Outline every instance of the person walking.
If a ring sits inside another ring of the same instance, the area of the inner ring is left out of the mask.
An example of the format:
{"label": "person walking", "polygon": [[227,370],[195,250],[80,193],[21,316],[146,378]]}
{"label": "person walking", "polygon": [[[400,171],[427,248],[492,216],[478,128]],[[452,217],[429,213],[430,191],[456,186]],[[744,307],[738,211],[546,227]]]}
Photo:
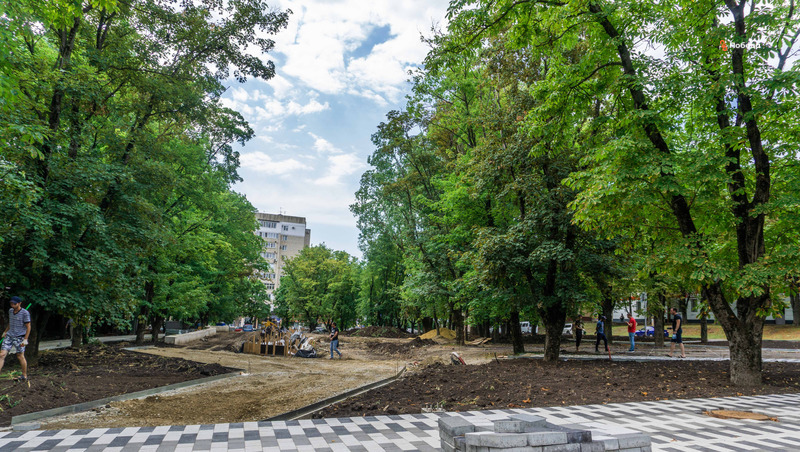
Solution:
{"label": "person walking", "polygon": [[28,341],[31,330],[31,318],[29,312],[21,307],[21,297],[13,296],[10,300],[10,306],[8,318],[9,320],[5,330],[2,334],[3,341],[0,347],[0,372],[4,365],[6,356],[12,348],[16,348],[16,353],[21,366],[22,373],[20,377],[15,377],[14,381],[22,382],[27,381],[27,363],[24,354]]}
{"label": "person walking", "polygon": [[681,351],[681,358],[686,358],[684,345],[682,341],[682,316],[675,307],[671,307],[671,312],[673,316],[672,324],[673,334],[671,340],[669,357],[673,357],[675,346],[678,343]]}
{"label": "person walking", "polygon": [[585,331],[583,325],[582,321],[580,317],[574,320],[574,325],[576,344],[576,353],[579,352],[579,348]]}
{"label": "person walking", "polygon": [[339,330],[334,322],[331,323],[330,342],[330,355],[329,359],[333,359],[333,355],[334,351],[338,354],[340,360],[342,357],[342,353],[338,349],[339,341],[338,336],[339,338]]}
{"label": "person walking", "polygon": [[630,345],[629,352],[635,352],[635,335],[637,324],[636,320],[630,311],[628,314],[628,323],[627,321],[629,339],[630,341]]}
{"label": "person walking", "polygon": [[596,340],[595,351],[599,353],[599,344],[601,340],[604,342],[605,350],[607,352],[609,351],[608,346],[608,342],[606,337],[604,333],[604,322],[607,318],[601,314],[598,319],[596,326]]}

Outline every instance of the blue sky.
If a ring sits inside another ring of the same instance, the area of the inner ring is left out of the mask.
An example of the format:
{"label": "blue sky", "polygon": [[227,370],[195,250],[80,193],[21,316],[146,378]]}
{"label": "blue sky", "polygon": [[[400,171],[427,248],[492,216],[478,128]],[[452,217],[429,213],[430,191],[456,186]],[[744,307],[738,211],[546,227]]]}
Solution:
{"label": "blue sky", "polygon": [[360,257],[356,222],[349,209],[373,148],[370,138],[389,110],[403,107],[405,95],[409,89],[407,72],[422,61],[428,49],[420,40],[421,33],[429,37],[432,26],[444,27],[448,0],[422,0],[401,2],[350,0],[283,0],[271,6],[293,10],[288,28],[273,38],[276,42],[275,51],[262,57],[275,61],[277,76],[269,81],[251,80],[243,84],[231,81],[223,99],[224,104],[241,112],[256,132],[256,137],[240,150],[243,182],[233,188],[244,194],[259,211],[306,217],[312,232],[312,244],[326,243],[331,248],[343,250]]}

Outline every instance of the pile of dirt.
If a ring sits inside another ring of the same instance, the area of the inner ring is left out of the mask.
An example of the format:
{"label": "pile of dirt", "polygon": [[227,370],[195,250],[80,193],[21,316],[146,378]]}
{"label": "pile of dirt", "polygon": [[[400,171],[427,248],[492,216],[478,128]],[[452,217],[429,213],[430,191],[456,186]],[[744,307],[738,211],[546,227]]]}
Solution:
{"label": "pile of dirt", "polygon": [[430,339],[422,339],[418,337],[406,342],[369,342],[367,345],[368,350],[371,352],[384,355],[393,355],[391,356],[401,355],[406,356],[412,354],[415,348],[418,348],[437,344],[436,342]]}
{"label": "pile of dirt", "polygon": [[437,333],[437,329],[433,329],[419,336],[419,338],[424,339],[432,339],[437,337],[441,337],[448,340],[454,340],[456,337],[456,332],[450,329],[446,328],[439,328]]}
{"label": "pile of dirt", "polygon": [[716,361],[695,362],[691,361],[672,361],[668,367],[662,362],[565,361],[551,362],[530,359],[498,360],[482,365],[454,365],[434,364],[420,371],[406,376],[390,384],[362,394],[328,407],[315,414],[314,418],[419,413],[425,408],[439,408],[449,411],[458,411],[645,401],[702,397],[706,398],[766,394],[796,393],[800,388],[800,363],[764,363],[764,385],[746,388],[730,386],[728,373],[729,363]]}
{"label": "pile of dirt", "polygon": [[396,327],[382,326],[383,327],[375,326],[367,326],[369,327],[362,328],[348,334],[352,336],[363,337],[373,337],[396,338],[409,338],[414,336]]}
{"label": "pile of dirt", "polygon": [[[9,426],[12,416],[101,399],[103,398],[236,371],[218,364],[204,364],[177,358],[166,358],[124,350],[119,346],[92,345],[79,349],[62,349],[42,352],[37,364],[29,366],[29,381],[25,383],[16,383],[10,380],[0,381],[0,425]],[[17,359],[6,359],[5,371],[11,371],[14,375],[19,375]]]}

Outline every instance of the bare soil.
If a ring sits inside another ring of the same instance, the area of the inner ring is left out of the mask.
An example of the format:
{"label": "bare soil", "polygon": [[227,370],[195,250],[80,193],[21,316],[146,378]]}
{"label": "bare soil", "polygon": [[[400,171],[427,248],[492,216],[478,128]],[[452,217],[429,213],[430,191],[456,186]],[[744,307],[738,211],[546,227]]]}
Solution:
{"label": "bare soil", "polygon": [[[180,358],[165,358],[123,350],[118,346],[100,346],[93,345],[78,350],[68,349],[53,351],[43,351],[37,364],[29,367],[28,381],[19,383],[7,379],[0,381],[0,425],[9,426],[13,416],[100,399],[114,395],[133,392],[235,371],[219,364],[199,363]],[[6,373],[8,377],[21,375],[15,355],[6,359]]]}
{"label": "bare soil", "polygon": [[[236,368],[242,370],[234,377],[141,399],[113,403],[92,411],[42,420],[42,428],[76,428],[204,424],[262,420],[396,374],[404,366],[409,370],[400,381],[330,408],[323,413],[334,416],[366,413],[419,412],[424,408],[467,409],[497,407],[640,400],[667,398],[800,391],[800,366],[765,364],[768,386],[754,392],[727,387],[727,363],[617,363],[582,361],[548,364],[529,359],[503,360],[511,351],[509,344],[457,347],[442,339],[396,338],[341,336],[340,347],[345,359],[328,360],[328,335],[314,335],[319,359],[269,357],[236,353],[251,333],[223,333],[182,346],[159,346],[128,353],[116,347],[99,347],[78,351],[68,349],[43,352],[41,363],[31,368],[31,386],[0,382],[0,420],[7,426],[11,416],[193,379]],[[459,352],[468,366],[450,366],[450,352]],[[692,356],[720,355],[718,350],[709,352],[699,348],[691,351]],[[529,351],[541,353],[541,344],[525,345]],[[663,354],[663,349],[641,350],[641,354]],[[105,367],[88,374],[92,361]],[[48,362],[58,363],[59,372],[50,370]],[[8,358],[6,365],[16,365],[15,357]],[[31,398],[32,393],[42,393],[38,399]],[[565,343],[565,356],[572,345]]]}
{"label": "bare soil", "polygon": [[530,359],[495,360],[481,365],[433,365],[390,384],[330,406],[315,414],[314,417],[343,417],[372,415],[417,413],[433,410],[455,411],[593,404],[706,397],[716,397],[799,392],[800,388],[800,363],[765,363],[765,385],[750,388],[732,387],[729,383],[727,362],[698,361],[654,362],[564,361],[552,362]]}
{"label": "bare soil", "polygon": [[[145,353],[165,358],[181,358],[243,369],[244,375],[140,399],[113,403],[93,411],[43,420],[41,427],[51,429],[101,427],[178,425],[257,421],[299,408],[326,398],[394,375],[406,365],[413,373],[430,363],[449,362],[449,354],[454,347],[425,340],[421,346],[418,339],[394,339],[363,337],[342,337],[339,345],[345,359],[327,360],[329,342],[326,335],[311,335],[317,339],[317,351],[323,358],[311,359],[272,357],[234,353],[247,337],[248,333],[221,333],[183,346],[161,346],[140,350]],[[469,362],[486,362],[499,351],[502,355],[504,348],[472,348],[463,351]],[[413,350],[413,353],[393,352],[396,350]]]}

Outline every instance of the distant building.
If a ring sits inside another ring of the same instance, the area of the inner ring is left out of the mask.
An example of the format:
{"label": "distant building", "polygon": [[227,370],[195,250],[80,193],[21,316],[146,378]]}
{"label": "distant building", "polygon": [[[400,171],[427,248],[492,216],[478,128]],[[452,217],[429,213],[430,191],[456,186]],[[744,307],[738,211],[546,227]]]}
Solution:
{"label": "distant building", "polygon": [[256,218],[260,224],[255,234],[263,239],[264,245],[262,255],[273,268],[267,273],[260,276],[266,285],[270,300],[274,299],[273,293],[280,287],[280,280],[283,273],[283,268],[285,261],[298,255],[302,249],[310,246],[310,238],[311,230],[306,228],[306,218],[278,214],[256,213]]}

